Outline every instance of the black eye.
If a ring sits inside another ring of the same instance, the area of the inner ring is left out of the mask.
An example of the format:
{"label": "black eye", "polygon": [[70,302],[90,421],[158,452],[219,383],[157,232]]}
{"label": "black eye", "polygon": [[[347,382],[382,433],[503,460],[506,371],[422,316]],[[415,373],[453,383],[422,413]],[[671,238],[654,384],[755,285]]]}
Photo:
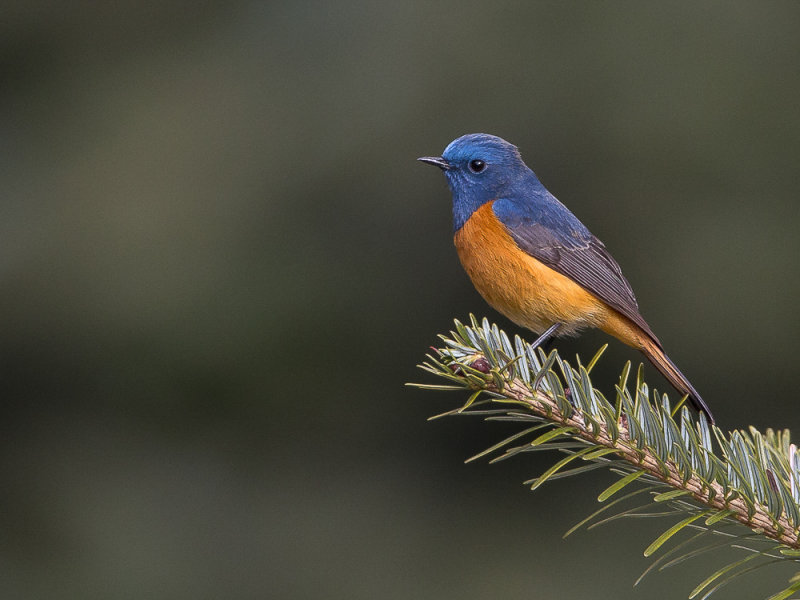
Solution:
{"label": "black eye", "polygon": [[483,171],[486,167],[486,163],[482,160],[478,159],[475,159],[469,162],[469,169],[474,173],[479,173]]}

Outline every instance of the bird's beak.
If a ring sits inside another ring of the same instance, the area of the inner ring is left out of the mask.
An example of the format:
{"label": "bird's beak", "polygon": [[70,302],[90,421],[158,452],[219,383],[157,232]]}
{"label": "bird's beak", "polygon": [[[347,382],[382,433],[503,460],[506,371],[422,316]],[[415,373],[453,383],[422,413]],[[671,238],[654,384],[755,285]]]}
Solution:
{"label": "bird's beak", "polygon": [[441,157],[429,156],[417,158],[417,160],[428,164],[436,166],[445,171],[452,169],[452,165],[448,161]]}

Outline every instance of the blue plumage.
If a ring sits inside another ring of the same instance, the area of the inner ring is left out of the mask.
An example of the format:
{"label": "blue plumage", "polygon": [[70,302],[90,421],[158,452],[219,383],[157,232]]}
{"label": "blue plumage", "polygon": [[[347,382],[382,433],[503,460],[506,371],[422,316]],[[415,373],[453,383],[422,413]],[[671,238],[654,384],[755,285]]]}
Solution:
{"label": "blue plumage", "polygon": [[[441,158],[450,166],[445,173],[453,198],[454,231],[458,231],[475,211],[487,202],[497,199],[510,186],[539,184],[534,174],[522,161],[517,148],[498,137],[486,134],[470,134],[458,138],[448,145]],[[477,160],[483,161],[485,168],[477,173],[472,163]]]}
{"label": "blue plumage", "polygon": [[[522,160],[518,150],[515,146],[496,136],[485,134],[468,134],[453,141],[445,150],[442,156],[452,167],[444,172],[453,196],[454,230],[458,231],[475,210],[490,200],[497,200],[493,206],[496,216],[509,228],[539,224],[549,229],[568,244],[573,244],[575,239],[587,240],[591,235],[587,228],[560,202],[543,186],[535,174]],[[468,164],[477,157],[485,163],[485,169],[478,173],[473,172]]]}

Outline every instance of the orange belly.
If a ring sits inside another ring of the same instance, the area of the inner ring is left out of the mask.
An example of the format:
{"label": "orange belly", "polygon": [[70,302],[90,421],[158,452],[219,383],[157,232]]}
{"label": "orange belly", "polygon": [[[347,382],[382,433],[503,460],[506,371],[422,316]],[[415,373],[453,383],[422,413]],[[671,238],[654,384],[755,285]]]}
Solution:
{"label": "orange belly", "polygon": [[493,212],[491,201],[478,209],[455,235],[454,241],[461,262],[476,288],[488,303],[516,323],[539,333],[557,321],[563,324],[559,335],[575,333],[584,327],[599,327],[604,329],[609,320],[617,321],[621,316],[578,284],[520,250]]}
{"label": "orange belly", "polygon": [[461,261],[476,288],[489,304],[518,324],[540,333],[555,323],[562,323],[557,335],[573,334],[585,327],[597,327],[627,344],[642,351],[656,367],[677,390],[692,397],[696,407],[710,416],[710,411],[691,384],[666,355],[657,339],[628,318],[567,277],[548,267],[519,248],[492,211],[492,203],[487,203],[476,211],[455,235],[455,244]]}

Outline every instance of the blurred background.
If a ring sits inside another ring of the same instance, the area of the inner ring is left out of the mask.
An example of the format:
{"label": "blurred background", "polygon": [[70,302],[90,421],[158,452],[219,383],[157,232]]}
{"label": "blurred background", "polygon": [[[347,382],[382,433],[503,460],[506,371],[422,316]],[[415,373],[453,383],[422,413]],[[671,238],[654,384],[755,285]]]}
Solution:
{"label": "blurred background", "polygon": [[[204,2],[6,2],[0,21],[0,387],[0,592],[4,598],[344,598],[681,598],[721,562],[712,556],[630,586],[649,562],[641,552],[666,524],[634,520],[560,539],[565,530],[597,508],[596,497],[613,479],[602,473],[550,484],[532,495],[520,482],[541,473],[554,459],[537,455],[493,465],[462,462],[514,430],[465,418],[426,422],[426,417],[456,407],[466,397],[405,388],[405,381],[431,381],[414,367],[455,317],[488,316],[512,333],[520,331],[486,306],[461,269],[451,242],[450,197],[441,173],[414,160],[438,153],[457,135],[484,130],[516,143],[544,184],[606,242],[635,288],[642,311],[674,359],[711,405],[721,427],[800,427],[796,391],[800,246],[800,110],[800,5],[794,2],[705,4],[510,2]],[[741,580],[725,597],[747,599],[774,592],[794,571],[777,566]],[[595,383],[610,387],[626,360],[640,357],[612,339]],[[564,356],[591,356],[607,337],[593,332],[556,344]],[[649,368],[649,379],[662,390],[669,387]]]}

